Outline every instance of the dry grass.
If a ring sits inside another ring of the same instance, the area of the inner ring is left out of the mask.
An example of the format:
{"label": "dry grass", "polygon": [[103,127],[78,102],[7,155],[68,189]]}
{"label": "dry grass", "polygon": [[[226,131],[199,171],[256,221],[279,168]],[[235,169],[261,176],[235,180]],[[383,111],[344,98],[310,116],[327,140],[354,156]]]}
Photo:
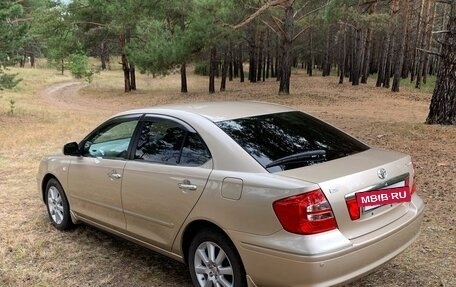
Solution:
{"label": "dry grass", "polygon": [[[166,103],[201,101],[240,100],[260,100],[285,104],[307,111],[340,127],[373,146],[411,153],[416,160],[420,193],[427,205],[421,236],[407,251],[369,276],[356,282],[350,286],[456,286],[456,234],[455,227],[456,213],[454,205],[456,198],[456,127],[424,126],[430,95],[409,90],[396,94],[369,85],[352,87],[348,84],[338,85],[336,78],[307,77],[299,72],[293,75],[291,96],[276,96],[277,84],[274,80],[255,84],[228,82],[228,92],[211,95],[207,93],[207,79],[189,75],[190,94],[184,96],[179,93],[179,75],[153,78],[142,74],[138,76],[138,91],[128,94],[122,92],[122,76],[119,71],[107,72],[95,76],[94,82],[77,93],[81,85],[53,84],[61,81],[72,82],[71,78],[59,76],[56,71],[41,69],[16,69],[24,80],[16,90],[0,93],[0,218],[0,286],[190,286],[185,266],[137,246],[84,225],[70,232],[59,232],[52,228],[37,193],[35,176],[40,156],[58,150],[66,142],[79,139],[106,117],[120,110]],[[15,116],[8,115],[10,97],[16,100]],[[56,89],[43,89],[50,85]]]}

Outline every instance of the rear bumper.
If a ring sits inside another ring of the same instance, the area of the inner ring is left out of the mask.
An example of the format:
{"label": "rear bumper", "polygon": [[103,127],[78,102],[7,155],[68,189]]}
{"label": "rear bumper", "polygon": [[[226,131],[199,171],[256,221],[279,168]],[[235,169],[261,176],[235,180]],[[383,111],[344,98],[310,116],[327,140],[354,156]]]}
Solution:
{"label": "rear bumper", "polygon": [[[264,287],[271,286],[291,287],[316,286],[331,286],[345,284],[365,275],[393,258],[405,250],[415,239],[419,233],[423,215],[424,205],[420,198],[416,196],[410,206],[409,212],[396,221],[385,227],[350,241],[350,246],[342,248],[336,244],[338,250],[329,251],[316,255],[301,255],[299,249],[294,249],[300,244],[295,241],[289,241],[290,248],[285,252],[280,249],[261,246],[258,242],[258,238],[251,240],[244,235],[231,234],[242,258],[251,286],[260,286]],[[318,237],[314,236],[313,240],[318,241]],[[288,252],[294,250],[293,254]],[[256,240],[256,244],[251,242]]]}

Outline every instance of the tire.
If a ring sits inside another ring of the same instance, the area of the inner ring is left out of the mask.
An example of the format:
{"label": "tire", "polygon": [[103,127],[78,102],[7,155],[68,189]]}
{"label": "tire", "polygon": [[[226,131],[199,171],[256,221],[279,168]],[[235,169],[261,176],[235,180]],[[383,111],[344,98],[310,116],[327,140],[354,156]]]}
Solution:
{"label": "tire", "polygon": [[[217,232],[210,230],[202,230],[193,238],[189,248],[188,263],[190,273],[193,284],[196,287],[218,286],[241,287],[247,287],[246,274],[242,262],[238,253],[232,242],[228,240],[225,236]],[[209,280],[213,283],[208,283]]]}
{"label": "tire", "polygon": [[74,225],[71,219],[70,213],[70,209],[68,201],[64,191],[60,184],[56,179],[51,178],[46,185],[45,196],[45,201],[47,208],[48,213],[50,220],[54,227],[60,230],[66,230],[71,229]]}

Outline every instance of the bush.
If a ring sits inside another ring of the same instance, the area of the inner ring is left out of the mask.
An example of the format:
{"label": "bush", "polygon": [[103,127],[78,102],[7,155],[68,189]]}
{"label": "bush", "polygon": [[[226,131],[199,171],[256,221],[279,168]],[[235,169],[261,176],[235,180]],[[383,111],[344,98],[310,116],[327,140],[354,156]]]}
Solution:
{"label": "bush", "polygon": [[83,54],[72,54],[69,58],[69,68],[73,76],[78,79],[84,78],[85,79],[90,83],[92,79],[93,73],[93,72],[90,68],[89,64],[89,60],[87,56]]}
{"label": "bush", "polygon": [[21,80],[22,79],[16,79],[17,74],[7,74],[2,71],[0,66],[0,90],[7,89],[11,89],[15,87]]}

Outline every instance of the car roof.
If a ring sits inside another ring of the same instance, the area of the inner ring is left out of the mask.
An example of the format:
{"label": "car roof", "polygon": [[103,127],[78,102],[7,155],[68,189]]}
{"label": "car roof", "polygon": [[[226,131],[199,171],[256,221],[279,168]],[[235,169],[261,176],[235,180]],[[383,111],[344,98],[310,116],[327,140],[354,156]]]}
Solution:
{"label": "car roof", "polygon": [[131,110],[123,112],[115,116],[137,113],[154,113],[172,115],[176,115],[177,112],[185,112],[202,116],[214,122],[261,115],[268,114],[291,111],[295,111],[292,109],[282,105],[270,103],[254,101],[221,101],[217,102],[201,102],[180,104],[162,105],[149,108]]}

